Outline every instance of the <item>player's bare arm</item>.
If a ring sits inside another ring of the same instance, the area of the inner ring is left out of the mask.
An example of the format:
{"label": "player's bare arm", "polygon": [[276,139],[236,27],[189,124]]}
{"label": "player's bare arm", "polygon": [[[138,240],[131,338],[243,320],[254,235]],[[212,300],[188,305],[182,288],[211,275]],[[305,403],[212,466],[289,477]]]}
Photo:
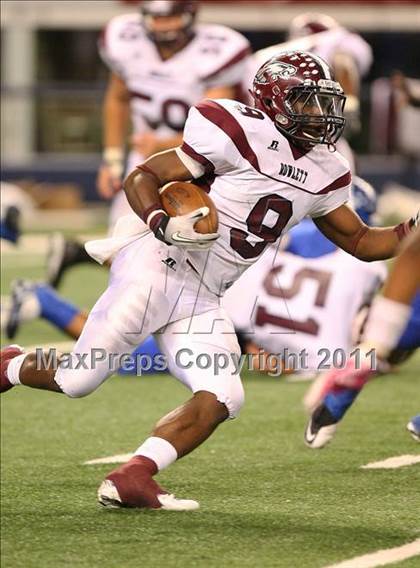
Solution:
{"label": "player's bare arm", "polygon": [[208,89],[205,93],[204,98],[207,99],[234,99],[236,94],[235,90],[235,86],[216,86]]}
{"label": "player's bare arm", "polygon": [[172,180],[187,181],[192,179],[192,175],[178,157],[174,149],[172,149],[153,156],[145,161],[141,166],[133,171],[127,178],[124,183],[124,188],[130,205],[137,215],[142,217],[151,209],[155,206],[162,208],[159,193],[159,188]]}
{"label": "player's bare arm", "polygon": [[158,239],[168,244],[194,249],[203,250],[209,248],[218,237],[218,233],[199,234],[194,229],[195,223],[207,215],[209,211],[207,207],[202,207],[185,215],[169,217],[163,207],[159,194],[159,188],[171,181],[186,181],[192,179],[192,174],[181,161],[174,150],[169,150],[151,157],[130,174],[124,184],[124,188],[129,202],[133,210],[149,227]]}
{"label": "player's bare arm", "polygon": [[349,101],[349,97],[358,99],[360,88],[360,75],[354,58],[349,54],[343,51],[339,51],[335,55],[333,62],[333,67],[336,79],[342,87],[347,96],[346,107],[347,107]]}
{"label": "player's bare arm", "polygon": [[158,136],[153,132],[150,131],[142,133],[137,133],[133,135],[131,140],[133,148],[140,154],[146,158],[150,157],[154,154],[179,146],[182,142],[182,133],[174,134],[164,138]]}
{"label": "player's bare arm", "polygon": [[98,174],[97,185],[99,194],[103,197],[107,199],[113,196],[115,192],[121,189],[121,178],[123,173],[124,153],[124,147],[129,121],[129,100],[130,98],[128,90],[123,80],[114,73],[111,73],[103,105],[104,131],[103,146],[104,144],[103,163]]}
{"label": "player's bare arm", "polygon": [[384,287],[383,293],[384,297],[403,304],[409,305],[412,301],[416,293],[420,288],[420,230],[419,228],[412,234],[403,241],[400,252],[396,260],[391,273]]}
{"label": "player's bare arm", "polygon": [[333,62],[333,68],[336,79],[341,85],[346,95],[345,115],[347,120],[347,127],[351,130],[358,131],[360,127],[360,104],[359,100],[360,92],[360,74],[356,62],[350,53],[344,51],[340,51],[335,54]]}
{"label": "player's bare arm", "polygon": [[401,239],[410,233],[415,224],[414,219],[393,227],[379,228],[366,226],[360,218],[348,205],[344,204],[331,212],[314,220],[319,229],[323,232],[324,235],[342,249],[363,261],[370,261],[387,259],[396,255]]}
{"label": "player's bare arm", "polygon": [[104,147],[122,147],[125,142],[129,121],[129,108],[130,94],[124,81],[116,73],[111,73],[105,96],[103,109],[104,127],[104,137],[103,139]]}
{"label": "player's bare arm", "polygon": [[335,55],[333,61],[333,67],[337,81],[341,84],[347,96],[349,94],[358,96],[358,94],[360,83],[360,79],[357,68],[356,62],[352,56],[344,51],[338,51]]}

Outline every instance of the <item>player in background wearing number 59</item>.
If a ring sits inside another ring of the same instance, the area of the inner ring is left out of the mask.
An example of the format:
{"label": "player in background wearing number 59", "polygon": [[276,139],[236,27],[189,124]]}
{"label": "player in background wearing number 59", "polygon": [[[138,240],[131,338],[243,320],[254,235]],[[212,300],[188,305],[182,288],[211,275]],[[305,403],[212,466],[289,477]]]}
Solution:
{"label": "player in background wearing number 59", "polygon": [[[138,448],[130,461],[109,474],[98,490],[99,501],[104,505],[176,509],[198,508],[196,501],[177,499],[161,488],[153,478],[156,473],[192,451],[209,437],[221,422],[237,416],[244,401],[243,386],[231,355],[240,356],[240,351],[233,325],[225,310],[220,307],[220,297],[271,245],[306,216],[312,217],[320,230],[339,247],[365,261],[384,259],[395,254],[400,240],[412,231],[412,219],[396,227],[369,228],[347,204],[351,180],[348,162],[335,149],[335,143],[344,129],[343,109],[345,98],[324,60],[306,52],[289,52],[270,60],[258,71],[253,84],[254,108],[231,100],[204,101],[189,111],[182,146],[152,156],[132,172],[124,184],[127,197],[136,215],[126,217],[117,225],[115,239],[106,239],[98,259],[112,258],[110,284],[93,308],[71,355],[75,363],[95,348],[105,353],[121,354],[130,352],[152,332],[167,358],[171,373],[193,393],[190,399],[158,422],[151,436]],[[3,350],[0,375],[2,391],[21,385],[63,393],[70,397],[86,396],[100,386],[116,369],[105,359],[85,368],[37,367],[35,353],[25,354],[15,346]],[[168,216],[163,209],[158,189],[173,180],[187,181],[205,176],[211,186],[210,196],[218,212],[220,235],[201,234],[194,231],[194,218]],[[212,359],[219,353],[227,354],[227,365],[219,373],[194,363],[188,368],[177,365],[177,354],[187,346],[193,362],[204,352]],[[150,230],[144,233],[144,221]]]}
{"label": "player in background wearing number 59", "polygon": [[[139,12],[121,15],[111,20],[104,30],[99,46],[101,57],[111,71],[103,108],[103,161],[98,173],[97,186],[99,194],[104,198],[112,201],[110,215],[110,230],[120,217],[132,212],[122,189],[124,169],[128,173],[149,156],[180,144],[183,130],[189,108],[205,98],[237,98],[244,72],[249,63],[250,47],[248,40],[239,33],[225,26],[196,23],[199,2],[176,0],[149,0],[141,3]],[[82,245],[74,241],[66,241],[57,234],[51,242],[46,281],[56,288],[65,270],[76,263],[90,260]],[[125,149],[130,121],[132,126],[131,147],[125,169]]]}

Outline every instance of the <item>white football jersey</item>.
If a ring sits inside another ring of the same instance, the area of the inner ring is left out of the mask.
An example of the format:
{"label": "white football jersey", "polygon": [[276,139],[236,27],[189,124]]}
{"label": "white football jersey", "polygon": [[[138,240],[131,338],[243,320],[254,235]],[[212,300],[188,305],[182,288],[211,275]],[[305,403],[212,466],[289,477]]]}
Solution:
{"label": "white football jersey", "polygon": [[373,296],[386,277],[386,264],[381,261],[370,263],[360,261],[340,249],[316,258],[304,258],[288,252],[280,252],[271,246],[269,251],[228,291],[222,301],[223,307],[227,310],[237,329],[244,332],[244,337],[270,353],[282,353],[284,349],[297,354],[303,350],[307,353],[306,360],[301,371],[318,371],[321,363],[331,364],[334,351],[342,348],[346,354],[352,349],[352,327],[360,308],[370,303]]}
{"label": "white football jersey", "polygon": [[162,60],[156,45],[146,35],[139,12],[119,16],[110,21],[104,32],[100,45],[101,56],[110,69],[124,80],[131,95],[132,118],[134,131],[139,133],[152,130],[159,136],[166,137],[182,131],[186,120],[189,108],[201,100],[205,94],[206,90],[214,86],[230,86],[239,85],[242,81],[250,50],[249,42],[244,36],[226,26],[197,24],[194,28],[195,34],[192,40],[181,50],[167,60]]}
{"label": "white football jersey", "polygon": [[253,77],[260,66],[266,61],[277,54],[282,51],[301,50],[311,52],[321,57],[330,65],[332,65],[336,54],[341,52],[350,55],[356,64],[361,77],[365,76],[369,72],[373,59],[372,50],[369,44],[359,35],[349,31],[342,27],[338,27],[330,30],[277,44],[258,51],[254,55],[254,61],[252,81]]}
{"label": "white football jersey", "polygon": [[241,275],[243,271],[256,261],[267,248],[306,216],[315,217],[322,216],[339,207],[348,200],[351,177],[348,162],[337,152],[331,153],[325,145],[318,145],[306,153],[298,151],[276,128],[273,122],[265,113],[232,100],[207,100],[191,109],[185,126],[183,146],[176,151],[195,179],[205,174],[210,186],[210,195],[218,211],[220,236],[208,253],[188,252],[191,263],[202,276],[204,283],[219,296]]}

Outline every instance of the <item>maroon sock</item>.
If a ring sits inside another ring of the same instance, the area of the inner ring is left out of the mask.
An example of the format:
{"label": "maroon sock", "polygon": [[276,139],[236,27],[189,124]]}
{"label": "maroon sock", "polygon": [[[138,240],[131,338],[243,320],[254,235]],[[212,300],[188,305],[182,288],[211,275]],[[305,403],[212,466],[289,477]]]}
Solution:
{"label": "maroon sock", "polygon": [[0,375],[0,392],[5,392],[11,388],[14,386],[10,383],[10,382],[6,376],[5,372],[1,372]]}
{"label": "maroon sock", "polygon": [[23,352],[21,349],[13,346],[9,346],[0,351],[0,392],[5,392],[10,389],[14,386],[9,380],[7,376],[7,369],[9,364],[11,360],[17,356],[22,354]]}

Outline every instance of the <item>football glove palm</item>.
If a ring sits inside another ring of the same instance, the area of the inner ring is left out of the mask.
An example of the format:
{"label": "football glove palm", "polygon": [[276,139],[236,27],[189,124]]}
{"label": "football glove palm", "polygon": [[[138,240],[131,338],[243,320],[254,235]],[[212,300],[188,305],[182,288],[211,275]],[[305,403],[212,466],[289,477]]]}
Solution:
{"label": "football glove palm", "polygon": [[178,216],[171,217],[164,215],[155,230],[155,236],[167,244],[177,246],[189,250],[208,250],[219,237],[219,233],[212,233],[202,234],[197,232],[194,228],[195,224],[209,214],[209,207],[201,207],[187,214]]}

